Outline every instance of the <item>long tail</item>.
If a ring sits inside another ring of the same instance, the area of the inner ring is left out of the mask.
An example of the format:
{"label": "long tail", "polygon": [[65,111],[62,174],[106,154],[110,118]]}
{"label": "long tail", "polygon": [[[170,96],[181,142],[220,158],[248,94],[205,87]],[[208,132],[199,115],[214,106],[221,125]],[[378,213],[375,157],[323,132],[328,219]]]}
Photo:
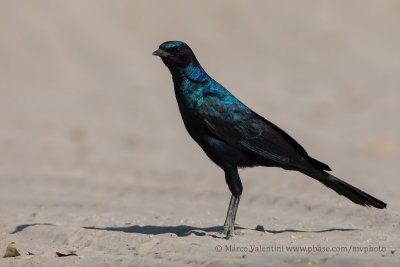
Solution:
{"label": "long tail", "polygon": [[361,205],[368,207],[372,206],[379,209],[383,209],[386,208],[386,203],[372,196],[336,177],[330,174],[323,171],[317,170],[310,171],[301,171],[305,174],[319,181],[339,194],[342,195],[350,200],[355,203]]}

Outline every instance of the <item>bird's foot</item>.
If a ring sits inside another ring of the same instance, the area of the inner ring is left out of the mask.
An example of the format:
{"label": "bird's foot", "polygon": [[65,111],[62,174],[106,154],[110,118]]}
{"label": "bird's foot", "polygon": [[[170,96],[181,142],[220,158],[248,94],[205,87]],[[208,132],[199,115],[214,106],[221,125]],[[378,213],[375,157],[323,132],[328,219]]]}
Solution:
{"label": "bird's foot", "polygon": [[226,235],[226,239],[228,240],[232,237],[234,236],[234,225],[232,224],[225,224],[224,227],[224,232],[222,232]]}

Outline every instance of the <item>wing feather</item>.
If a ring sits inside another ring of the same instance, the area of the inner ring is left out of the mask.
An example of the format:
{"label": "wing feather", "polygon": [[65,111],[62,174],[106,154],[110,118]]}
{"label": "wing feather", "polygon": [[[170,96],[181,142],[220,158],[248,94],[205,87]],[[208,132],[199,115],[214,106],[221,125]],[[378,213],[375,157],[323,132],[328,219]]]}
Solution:
{"label": "wing feather", "polygon": [[287,140],[288,135],[282,135],[282,130],[273,125],[238,101],[232,101],[232,99],[219,98],[215,96],[210,95],[203,98],[202,102],[197,109],[200,117],[210,131],[220,139],[237,148],[248,152],[256,154],[283,165],[291,165],[295,166],[299,164],[304,164],[303,155],[307,155],[304,149],[296,142],[297,146],[293,146],[291,142]]}

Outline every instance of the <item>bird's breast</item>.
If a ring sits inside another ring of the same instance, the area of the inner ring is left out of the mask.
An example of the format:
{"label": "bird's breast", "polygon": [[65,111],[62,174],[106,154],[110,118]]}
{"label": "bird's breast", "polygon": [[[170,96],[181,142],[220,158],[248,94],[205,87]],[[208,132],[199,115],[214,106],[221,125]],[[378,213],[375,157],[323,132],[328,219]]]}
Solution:
{"label": "bird's breast", "polygon": [[192,138],[196,141],[208,131],[204,125],[202,121],[198,116],[197,110],[200,103],[201,105],[203,98],[200,92],[191,92],[179,90],[175,90],[177,100],[180,113],[186,129]]}

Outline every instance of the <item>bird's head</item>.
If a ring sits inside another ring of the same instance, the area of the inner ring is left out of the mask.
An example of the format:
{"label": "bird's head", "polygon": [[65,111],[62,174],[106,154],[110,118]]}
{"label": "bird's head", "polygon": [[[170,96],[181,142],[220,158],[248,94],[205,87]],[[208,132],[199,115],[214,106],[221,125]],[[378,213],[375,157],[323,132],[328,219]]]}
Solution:
{"label": "bird's head", "polygon": [[188,45],[183,42],[177,41],[169,41],[162,43],[159,47],[159,49],[153,52],[153,55],[160,57],[164,63],[169,69],[172,75],[174,80],[179,79],[183,77],[197,82],[203,82],[207,81],[208,77],[206,73],[200,65],[196,58],[194,54]]}
{"label": "bird's head", "polygon": [[159,56],[167,67],[172,71],[176,69],[184,68],[192,63],[198,63],[196,58],[194,54],[190,48],[186,43],[178,41],[169,41],[162,43],[159,47],[159,49],[153,52],[153,55]]}

